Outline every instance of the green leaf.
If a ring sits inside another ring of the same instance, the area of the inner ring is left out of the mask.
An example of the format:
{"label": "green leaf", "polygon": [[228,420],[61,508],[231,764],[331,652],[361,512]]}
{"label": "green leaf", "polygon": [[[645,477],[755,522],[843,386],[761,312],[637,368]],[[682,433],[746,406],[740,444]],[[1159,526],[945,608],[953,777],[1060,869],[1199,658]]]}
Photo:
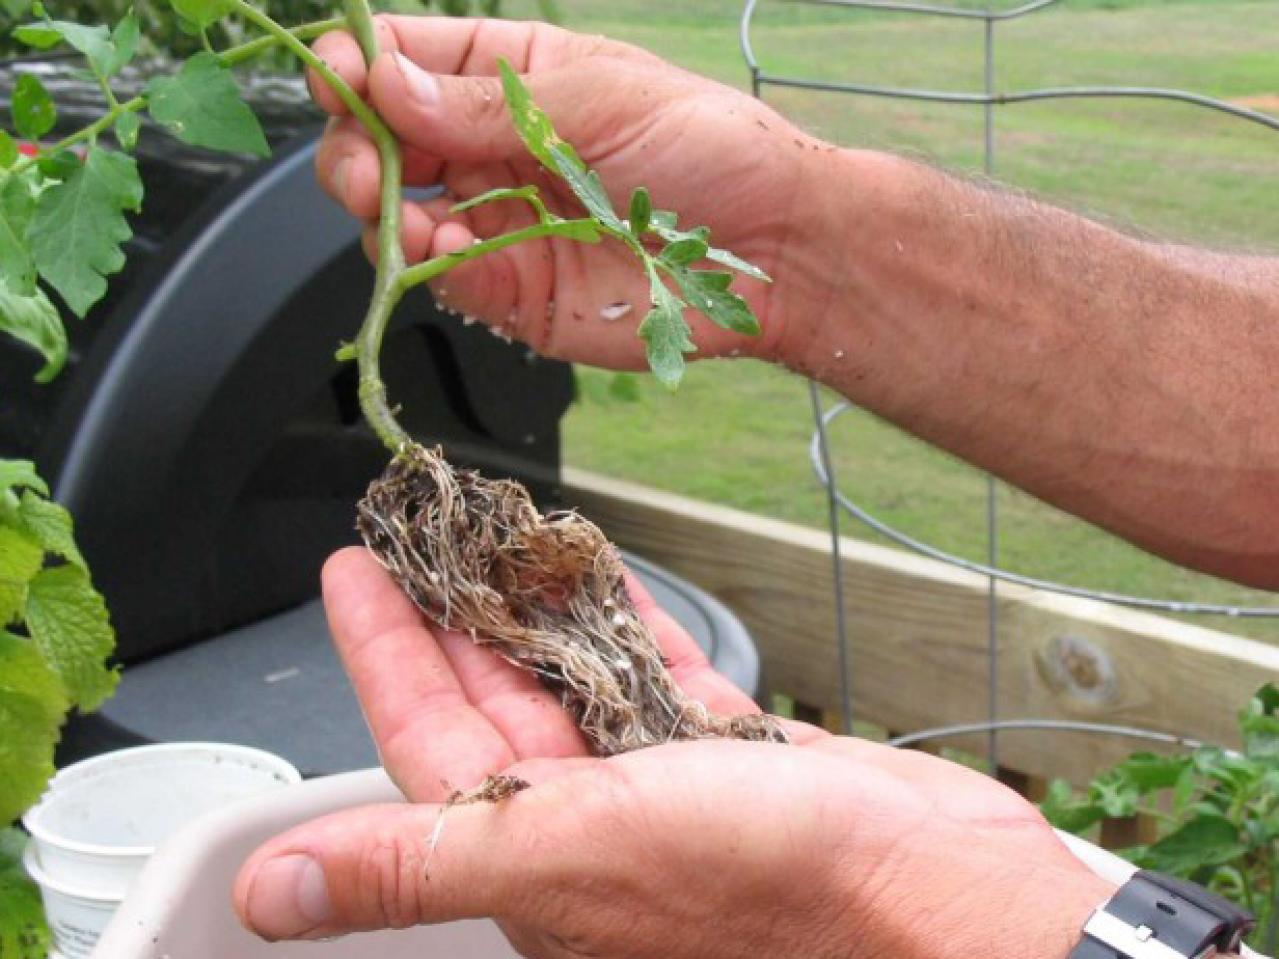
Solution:
{"label": "green leaf", "polygon": [[30,242],[40,274],[58,292],[80,318],[106,293],[106,276],[121,270],[126,258],[121,245],[133,235],[123,213],[140,209],[143,190],[134,158],[92,146],[83,165],[62,182],[42,193],[29,234]]}
{"label": "green leaf", "polygon": [[121,114],[115,122],[115,136],[121,147],[127,151],[132,152],[136,147],[141,129],[142,121],[139,115],[134,112],[127,112]]}
{"label": "green leaf", "polygon": [[52,26],[39,22],[16,27],[11,33],[14,39],[28,46],[38,49],[49,49],[62,43],[62,34]]}
{"label": "green leaf", "polygon": [[108,64],[106,76],[113,76],[130,63],[136,55],[141,37],[140,23],[132,8],[116,25],[111,34],[111,41],[114,48],[114,52]]}
{"label": "green leaf", "polygon": [[700,261],[705,258],[709,250],[709,246],[703,238],[695,236],[690,236],[670,243],[663,249],[659,257],[662,262],[673,267],[684,267]]}
{"label": "green leaf", "polygon": [[36,269],[27,243],[27,233],[36,205],[37,198],[30,181],[21,175],[8,175],[0,185],[0,278],[14,294],[29,296],[35,293]]}
{"label": "green leaf", "polygon": [[528,150],[550,171],[563,178],[591,215],[611,230],[620,233],[625,232],[598,175],[588,169],[571,145],[559,138],[546,114],[535,104],[526,86],[505,60],[498,59],[506,101],[518,134]]}
{"label": "green leaf", "polygon": [[678,221],[678,215],[672,211],[659,210],[655,210],[651,217],[649,230],[654,233],[659,235],[663,235],[663,231],[673,231],[677,229]]}
{"label": "green leaf", "polygon": [[1195,796],[1199,782],[1197,773],[1192,761],[1182,772],[1172,787],[1173,814],[1180,817]]}
{"label": "green leaf", "polygon": [[41,546],[43,550],[82,568],[88,567],[75,542],[73,521],[69,512],[58,504],[26,490],[20,499],[18,511],[18,520],[23,530]]}
{"label": "green leaf", "polygon": [[1256,763],[1252,762],[1245,757],[1230,753],[1218,747],[1202,747],[1193,754],[1194,767],[1199,774],[1207,777],[1233,790],[1245,788],[1260,776],[1261,770]]}
{"label": "green leaf", "polygon": [[1192,766],[1193,761],[1189,755],[1175,756],[1162,756],[1146,752],[1134,754],[1116,767],[1113,772],[1120,780],[1129,784],[1140,793],[1144,794],[1155,790],[1174,787],[1186,770]]}
{"label": "green leaf", "polygon": [[21,855],[26,842],[26,836],[16,829],[0,830],[0,957],[7,959],[43,959],[49,952],[51,938],[45,918],[39,889],[27,875],[21,863]]}
{"label": "green leaf", "polygon": [[[710,232],[703,226],[690,231],[679,230],[677,224],[677,215],[669,211],[656,211],[653,215],[649,230],[670,244],[694,238],[709,242]],[[771,282],[771,278],[762,270],[728,251],[709,246],[705,258],[755,279],[765,282]]]}
{"label": "green leaf", "polygon": [[3,8],[4,12],[11,18],[16,18],[25,15],[32,6],[31,0],[4,0],[0,4]]}
{"label": "green leaf", "polygon": [[646,344],[649,365],[656,378],[669,389],[677,388],[686,367],[684,354],[695,352],[696,348],[690,338],[690,330],[683,316],[684,303],[667,288],[654,269],[650,269],[650,284],[653,307],[637,331]]}
{"label": "green leaf", "polygon": [[342,342],[335,353],[335,360],[340,363],[354,362],[358,361],[359,355],[359,350],[357,345],[353,343]]}
{"label": "green leaf", "polygon": [[234,4],[229,0],[170,0],[172,7],[182,20],[186,21],[201,30],[209,27],[230,14],[234,8]]}
{"label": "green leaf", "polygon": [[65,181],[75,174],[82,166],[81,158],[73,151],[69,149],[65,149],[51,155],[43,155],[38,158],[37,162],[40,172],[48,179],[60,181]]}
{"label": "green leaf", "polygon": [[11,110],[14,126],[22,137],[31,141],[37,141],[50,131],[56,122],[57,112],[53,100],[41,81],[31,74],[21,74],[15,84],[11,99]]}
{"label": "green leaf", "polygon": [[1058,829],[1075,834],[1082,833],[1104,818],[1104,812],[1094,804],[1076,796],[1072,787],[1066,780],[1056,779],[1050,783],[1046,796],[1040,805],[1040,810],[1051,825]]}
{"label": "green leaf", "polygon": [[106,661],[114,649],[115,639],[102,597],[94,590],[87,572],[78,566],[69,565],[42,570],[30,583],[26,607],[26,624],[37,647],[59,676],[72,703],[85,711],[94,709],[112,693],[118,679],[116,671],[107,667]]}
{"label": "green leaf", "polygon": [[38,799],[53,772],[53,752],[68,705],[61,683],[31,642],[0,629],[0,822],[11,822]]}
{"label": "green leaf", "polygon": [[1089,800],[1101,809],[1106,816],[1116,818],[1124,818],[1135,814],[1139,801],[1139,792],[1132,784],[1112,771],[1094,780],[1089,789]]}
{"label": "green leaf", "polygon": [[741,258],[726,250],[711,247],[707,254],[707,258],[714,262],[762,282],[771,283],[771,277],[762,270]]}
{"label": "green leaf", "polygon": [[48,486],[38,474],[33,462],[26,460],[0,459],[0,492],[7,492],[20,489],[29,489],[47,497],[49,493]]}
{"label": "green leaf", "polygon": [[1246,849],[1235,826],[1225,817],[1212,815],[1200,815],[1149,847],[1143,858],[1147,867],[1176,875],[1185,875],[1203,867],[1228,863],[1245,853]]}
{"label": "green leaf", "polygon": [[47,383],[56,377],[65,364],[68,346],[65,328],[56,308],[43,291],[37,288],[32,294],[24,296],[11,290],[6,279],[0,278],[0,330],[37,350],[45,360],[44,366],[34,375],[37,383]]}
{"label": "green leaf", "polygon": [[25,607],[29,584],[42,569],[44,562],[44,552],[36,540],[23,531],[6,525],[0,525],[0,625],[7,625],[16,621]]}
{"label": "green leaf", "polygon": [[550,154],[555,165],[554,169],[569,186],[591,215],[604,226],[618,234],[626,233],[625,227],[616,213],[601,180],[595,171],[586,169],[568,144],[559,144],[550,148]]}
{"label": "green leaf", "polygon": [[1271,683],[1267,683],[1258,690],[1253,699],[1250,708],[1260,714],[1270,716],[1279,715],[1279,687]]}
{"label": "green leaf", "polygon": [[117,51],[107,27],[100,25],[90,26],[68,21],[47,20],[19,27],[12,32],[15,39],[29,46],[39,49],[47,49],[65,42],[84,56],[95,74],[100,77],[110,77],[118,68],[113,69]]}
{"label": "green leaf", "polygon": [[20,153],[17,144],[7,131],[0,130],[0,167],[7,169],[13,166],[20,159]]}
{"label": "green leaf", "polygon": [[1241,729],[1244,741],[1244,751],[1249,758],[1256,760],[1272,760],[1279,759],[1279,718],[1273,715],[1245,713],[1241,718]]}
{"label": "green leaf", "polygon": [[[566,146],[555,131],[549,117],[533,102],[530,92],[505,59],[499,58],[498,63],[505,99],[517,133],[531,154],[535,157],[552,173],[558,173],[557,165],[551,154],[551,147],[558,145]],[[569,146],[568,155],[572,157],[577,156]],[[584,166],[578,159],[578,165],[584,170]]]}
{"label": "green leaf", "polygon": [[183,142],[211,149],[268,156],[271,150],[256,116],[243,100],[230,70],[222,64],[216,55],[206,52],[197,54],[185,62],[176,76],[155,78],[147,86],[150,115]]}
{"label": "green leaf", "polygon": [[679,269],[671,271],[683,296],[690,306],[702,313],[722,328],[745,335],[756,336],[762,331],[758,320],[744,299],[728,289],[733,279],[730,273],[716,271],[698,271]]}
{"label": "green leaf", "polygon": [[633,192],[629,211],[629,219],[631,232],[637,237],[648,231],[652,216],[653,208],[650,193],[646,188],[640,187]]}

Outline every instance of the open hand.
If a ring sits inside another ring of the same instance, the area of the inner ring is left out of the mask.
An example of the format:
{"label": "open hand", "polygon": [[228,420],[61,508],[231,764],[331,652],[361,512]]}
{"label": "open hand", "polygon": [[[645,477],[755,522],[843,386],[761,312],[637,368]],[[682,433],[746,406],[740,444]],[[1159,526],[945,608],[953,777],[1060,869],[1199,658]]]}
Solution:
{"label": "open hand", "polygon": [[[235,889],[236,906],[246,925],[267,938],[315,938],[353,931],[482,917],[495,917],[518,950],[529,957],[863,957],[945,959],[982,955],[1064,959],[1087,915],[1110,891],[1071,856],[1032,806],[994,781],[940,759],[830,735],[808,725],[790,724],[795,746],[714,741],[674,744],[603,760],[588,758],[577,730],[547,691],[465,637],[432,630],[366,551],[348,549],[331,560],[325,571],[325,596],[333,632],[389,771],[412,804],[349,810],[299,827],[265,845],[245,865]],[[712,670],[691,639],[632,583],[632,591],[684,688],[718,712],[754,710],[751,700]],[[500,771],[520,776],[533,787],[499,804],[443,808],[444,797]],[[441,814],[447,817],[433,852],[430,844]]]}

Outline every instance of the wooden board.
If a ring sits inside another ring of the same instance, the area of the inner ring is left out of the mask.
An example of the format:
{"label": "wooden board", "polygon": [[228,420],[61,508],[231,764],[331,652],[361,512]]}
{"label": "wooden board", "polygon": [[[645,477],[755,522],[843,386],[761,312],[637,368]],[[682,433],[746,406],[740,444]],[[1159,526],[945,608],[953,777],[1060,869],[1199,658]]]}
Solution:
{"label": "wooden board", "polygon": [[[1279,648],[1144,613],[1018,587],[1000,585],[998,693],[1002,718],[1071,718],[1148,727],[1226,745],[1236,743],[1235,714],[1262,683],[1279,679]],[[597,522],[617,544],[664,565],[722,599],[736,611],[757,639],[769,688],[817,709],[839,709],[840,687],[829,539],[824,533],[568,468],[564,476],[566,501]],[[987,581],[982,577],[901,551],[845,538],[842,545],[856,716],[901,732],[984,719],[987,712]],[[1000,764],[1033,776],[1063,776],[1079,782],[1143,745],[1133,740],[1068,733],[1004,733],[1000,740]],[[981,753],[985,737],[950,743]]]}

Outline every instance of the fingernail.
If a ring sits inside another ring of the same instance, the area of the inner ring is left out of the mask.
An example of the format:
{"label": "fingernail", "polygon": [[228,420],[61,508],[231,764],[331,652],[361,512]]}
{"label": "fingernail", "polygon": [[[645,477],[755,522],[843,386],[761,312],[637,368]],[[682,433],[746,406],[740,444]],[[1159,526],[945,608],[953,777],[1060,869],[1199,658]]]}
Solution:
{"label": "fingernail", "polygon": [[423,70],[402,54],[397,51],[394,55],[396,64],[411,97],[420,104],[426,106],[433,106],[438,103],[440,96],[439,81],[430,73]]}
{"label": "fingernail", "polygon": [[334,190],[337,196],[345,199],[347,191],[347,181],[352,162],[351,157],[345,157],[338,161],[333,169],[332,176],[332,182]]}
{"label": "fingernail", "polygon": [[319,865],[310,856],[295,854],[272,859],[261,865],[251,882],[246,912],[249,924],[259,935],[271,940],[297,938],[327,922],[332,914],[325,877]]}

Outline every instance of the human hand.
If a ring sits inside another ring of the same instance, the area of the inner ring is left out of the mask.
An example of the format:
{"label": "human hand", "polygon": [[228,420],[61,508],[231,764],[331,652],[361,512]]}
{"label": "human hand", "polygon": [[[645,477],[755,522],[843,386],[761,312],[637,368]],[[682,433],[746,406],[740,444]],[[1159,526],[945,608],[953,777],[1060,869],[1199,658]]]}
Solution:
{"label": "human hand", "polygon": [[[326,600],[338,648],[358,690],[388,770],[414,804],[351,810],[306,824],[266,844],[244,866],[234,892],[237,909],[248,926],[268,938],[314,938],[354,931],[485,916],[496,917],[517,949],[531,957],[753,957],[761,955],[911,959],[1012,955],[1064,959],[1089,912],[1111,892],[1068,853],[1033,807],[991,779],[934,758],[834,736],[800,723],[789,726],[795,747],[718,741],[676,744],[603,760],[587,758],[581,738],[553,698],[531,680],[461,636],[432,631],[366,552],[341,552],[325,569]],[[685,688],[715,710],[731,714],[752,708],[749,699],[712,671],[686,635],[642,593],[637,601]],[[498,804],[451,807],[434,853],[430,847],[446,794],[504,770],[534,787]]]}
{"label": "human hand", "polygon": [[[402,239],[410,263],[465,248],[472,242],[533,224],[532,214],[522,203],[497,203],[456,216],[448,211],[456,202],[496,188],[536,183],[554,212],[566,217],[581,215],[581,208],[563,184],[540,168],[516,136],[496,73],[499,56],[519,71],[560,132],[600,174],[616,207],[623,212],[635,187],[648,186],[656,207],[677,210],[684,225],[711,225],[715,245],[729,249],[775,276],[774,285],[739,278],[734,289],[748,300],[764,327],[760,338],[743,337],[688,313],[701,356],[741,352],[772,358],[789,314],[814,312],[829,296],[820,243],[792,226],[821,219],[805,212],[826,202],[812,170],[826,162],[828,148],[802,133],[769,108],[744,94],[676,68],[637,48],[536,23],[388,16],[377,19],[382,55],[369,71],[354,39],[342,32],[320,38],[315,50],[375,108],[404,144],[406,185],[444,184],[452,198],[404,206]],[[648,282],[631,252],[610,241],[596,246],[547,239],[510,248],[452,271],[432,284],[436,298],[551,356],[617,368],[642,369],[645,354],[635,329],[649,308]],[[314,97],[335,117],[317,155],[317,169],[323,188],[369,225],[366,245],[372,254],[374,225],[379,211],[379,166],[374,144],[323,83],[312,77]]]}

